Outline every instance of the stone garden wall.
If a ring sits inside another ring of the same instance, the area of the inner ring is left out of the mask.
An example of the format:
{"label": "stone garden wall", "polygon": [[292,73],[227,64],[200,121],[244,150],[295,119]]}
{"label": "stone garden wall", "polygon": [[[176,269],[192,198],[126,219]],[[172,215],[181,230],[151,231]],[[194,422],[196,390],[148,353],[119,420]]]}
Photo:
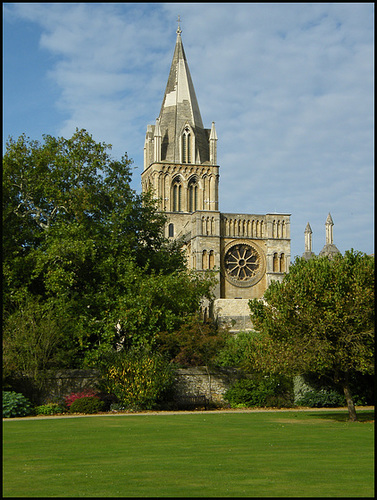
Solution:
{"label": "stone garden wall", "polygon": [[[234,369],[207,369],[205,366],[177,369],[175,380],[172,391],[172,396],[174,400],[179,402],[180,398],[188,396],[204,395],[211,401],[219,403],[223,401],[223,395],[230,386],[239,376],[239,372]],[[99,371],[94,370],[63,370],[55,372],[50,378],[46,379],[43,389],[38,393],[38,404],[45,402],[51,398],[58,398],[63,397],[73,392],[81,392],[85,390],[97,390],[100,377]]]}
{"label": "stone garden wall", "polygon": [[178,401],[182,397],[194,395],[205,395],[211,402],[220,403],[223,401],[223,396],[226,391],[238,377],[238,371],[234,369],[211,369],[209,370],[205,367],[192,367],[177,370],[175,382],[173,389],[174,399]]}
{"label": "stone garden wall", "polygon": [[71,393],[82,392],[86,390],[97,390],[100,377],[99,371],[87,369],[88,370],[78,369],[68,369],[55,372],[51,377],[46,380],[43,392],[43,399],[63,397]]}

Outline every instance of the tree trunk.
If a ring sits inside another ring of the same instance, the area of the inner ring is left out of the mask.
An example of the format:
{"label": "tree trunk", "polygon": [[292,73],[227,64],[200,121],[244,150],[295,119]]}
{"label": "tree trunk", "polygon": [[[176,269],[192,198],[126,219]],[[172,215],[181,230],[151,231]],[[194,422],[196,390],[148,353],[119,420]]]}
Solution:
{"label": "tree trunk", "polygon": [[357,416],[352,396],[349,387],[347,378],[346,380],[344,380],[342,385],[347,404],[349,415],[349,420],[352,421],[357,421]]}

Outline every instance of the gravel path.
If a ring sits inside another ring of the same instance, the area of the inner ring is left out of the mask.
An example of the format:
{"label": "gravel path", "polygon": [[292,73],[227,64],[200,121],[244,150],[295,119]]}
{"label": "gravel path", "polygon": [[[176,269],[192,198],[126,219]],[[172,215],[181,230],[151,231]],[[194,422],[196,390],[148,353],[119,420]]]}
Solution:
{"label": "gravel path", "polygon": [[[100,417],[124,416],[159,415],[182,415],[203,413],[207,414],[224,413],[254,413],[267,412],[271,413],[296,412],[318,412],[347,411],[347,407],[327,408],[317,408],[300,407],[296,408],[284,409],[267,408],[245,409],[230,409],[208,410],[180,411],[159,411],[129,412],[106,412],[94,414],[77,414],[69,415],[65,414],[46,416],[35,416],[11,418],[3,418],[3,421],[34,420],[49,419],[71,418],[94,417],[102,416]],[[374,411],[375,406],[363,406],[356,408],[356,411],[365,410]]]}

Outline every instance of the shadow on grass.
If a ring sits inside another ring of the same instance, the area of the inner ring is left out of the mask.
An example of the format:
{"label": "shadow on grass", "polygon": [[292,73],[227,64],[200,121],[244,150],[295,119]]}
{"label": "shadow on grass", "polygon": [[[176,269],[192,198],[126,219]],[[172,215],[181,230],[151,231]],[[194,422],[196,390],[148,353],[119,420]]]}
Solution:
{"label": "shadow on grass", "polygon": [[[327,419],[339,422],[349,422],[349,415],[347,410],[344,410],[344,412],[320,412],[311,414],[311,418]],[[357,422],[361,423],[370,422],[374,422],[374,410],[360,411],[359,412],[356,408],[356,412],[358,420]]]}

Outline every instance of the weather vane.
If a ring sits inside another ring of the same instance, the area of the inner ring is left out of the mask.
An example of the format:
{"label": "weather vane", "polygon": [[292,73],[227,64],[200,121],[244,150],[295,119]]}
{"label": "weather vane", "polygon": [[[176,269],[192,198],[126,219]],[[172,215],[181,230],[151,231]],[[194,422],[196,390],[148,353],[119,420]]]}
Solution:
{"label": "weather vane", "polygon": [[181,23],[180,15],[178,15],[178,20],[177,18],[178,25],[177,34],[181,34],[182,32],[182,30],[180,28],[180,21]]}

